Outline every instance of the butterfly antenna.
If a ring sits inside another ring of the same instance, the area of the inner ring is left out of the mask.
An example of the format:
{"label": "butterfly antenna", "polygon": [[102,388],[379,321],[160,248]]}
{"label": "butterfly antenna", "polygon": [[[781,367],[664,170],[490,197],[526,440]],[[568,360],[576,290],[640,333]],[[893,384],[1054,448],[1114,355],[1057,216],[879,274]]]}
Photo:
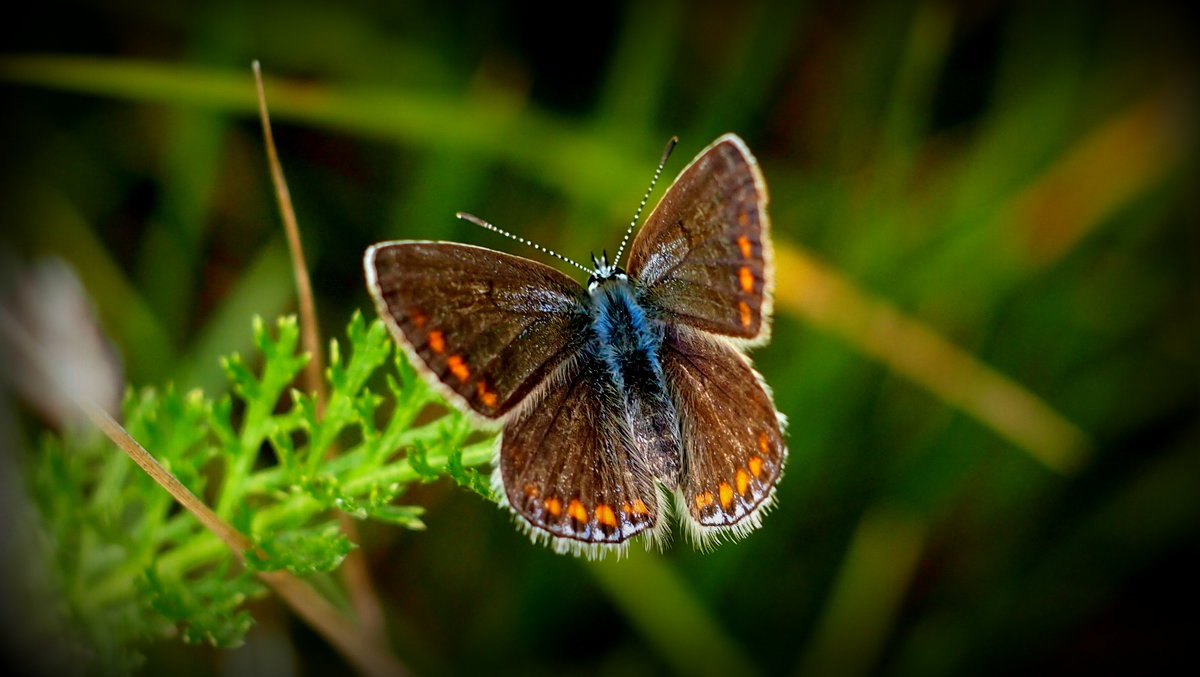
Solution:
{"label": "butterfly antenna", "polygon": [[537,250],[555,257],[564,262],[579,268],[590,274],[594,271],[554,251],[509,232],[499,228],[486,221],[468,213],[462,212],[457,212],[456,217],[460,219],[468,221],[478,226],[505,236],[532,247]]}
{"label": "butterfly antenna", "polygon": [[650,184],[622,240],[616,256],[613,260],[614,265],[619,263],[624,249],[656,184],[668,159],[678,142],[678,137],[673,136],[669,141],[663,152]]}

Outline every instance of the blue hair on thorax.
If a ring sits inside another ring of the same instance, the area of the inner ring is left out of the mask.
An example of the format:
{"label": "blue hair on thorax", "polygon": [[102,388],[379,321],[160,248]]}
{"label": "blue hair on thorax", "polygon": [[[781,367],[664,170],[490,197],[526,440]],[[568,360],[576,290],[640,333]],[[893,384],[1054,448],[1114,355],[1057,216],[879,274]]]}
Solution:
{"label": "blue hair on thorax", "polygon": [[637,300],[630,285],[623,280],[612,280],[599,286],[591,295],[594,305],[593,325],[597,335],[599,354],[619,382],[623,382],[626,377],[662,379],[662,369],[657,355],[662,340],[658,329]]}

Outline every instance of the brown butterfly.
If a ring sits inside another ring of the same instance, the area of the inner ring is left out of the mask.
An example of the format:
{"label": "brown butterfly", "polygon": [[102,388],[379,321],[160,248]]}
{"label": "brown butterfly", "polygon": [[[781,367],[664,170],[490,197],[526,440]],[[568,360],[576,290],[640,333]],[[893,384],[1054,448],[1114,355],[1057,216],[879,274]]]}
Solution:
{"label": "brown butterfly", "polygon": [[642,532],[651,544],[666,535],[671,502],[697,543],[705,546],[719,536],[741,537],[759,526],[786,461],[782,414],[777,414],[769,391],[744,352],[768,340],[773,282],[766,185],[753,157],[739,136],[727,133],[702,151],[676,178],[633,241],[625,269],[618,266],[624,241],[613,262],[592,256],[586,288],[555,269],[530,260],[477,247],[449,242],[393,241],[370,246],[364,260],[368,286],[382,318],[423,375],[455,405],[484,422],[502,426],[493,485],[535,540],[544,540],[557,551],[596,556]]}

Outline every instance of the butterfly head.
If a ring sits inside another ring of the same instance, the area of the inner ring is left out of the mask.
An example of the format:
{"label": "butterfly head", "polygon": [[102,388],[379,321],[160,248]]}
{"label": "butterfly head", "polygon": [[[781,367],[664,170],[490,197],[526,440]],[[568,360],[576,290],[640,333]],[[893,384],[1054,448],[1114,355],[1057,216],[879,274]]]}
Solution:
{"label": "butterfly head", "polygon": [[594,291],[607,281],[612,280],[624,281],[628,279],[626,271],[615,264],[609,262],[606,251],[598,259],[593,253],[591,256],[593,267],[588,282],[588,288],[589,292]]}

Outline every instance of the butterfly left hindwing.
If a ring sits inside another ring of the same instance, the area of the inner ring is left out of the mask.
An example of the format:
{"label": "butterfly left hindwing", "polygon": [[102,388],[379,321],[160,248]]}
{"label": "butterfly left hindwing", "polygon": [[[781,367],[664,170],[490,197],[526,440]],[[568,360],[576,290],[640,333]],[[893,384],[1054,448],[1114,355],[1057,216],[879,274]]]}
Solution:
{"label": "butterfly left hindwing", "polygon": [[547,533],[557,550],[586,550],[586,544],[620,545],[636,534],[655,527],[661,521],[657,490],[643,459],[639,457],[631,444],[622,396],[607,369],[592,352],[585,350],[557,376],[553,387],[546,388],[535,403],[506,425],[501,443],[496,477],[510,507],[535,528]]}

